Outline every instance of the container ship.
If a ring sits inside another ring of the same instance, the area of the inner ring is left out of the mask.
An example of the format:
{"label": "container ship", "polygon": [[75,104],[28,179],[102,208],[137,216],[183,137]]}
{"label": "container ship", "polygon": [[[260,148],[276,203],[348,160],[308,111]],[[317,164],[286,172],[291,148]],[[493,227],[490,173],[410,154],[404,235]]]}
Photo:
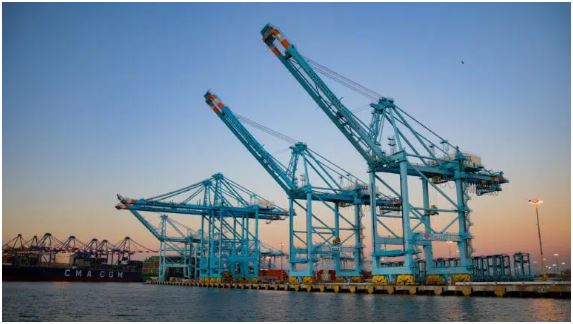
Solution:
{"label": "container ship", "polygon": [[64,241],[59,240],[47,233],[39,239],[36,235],[30,241],[25,241],[20,235],[3,245],[2,281],[62,281],[85,282],[143,282],[143,262],[132,260],[132,256],[136,253],[149,253],[156,252],[144,248],[134,252],[133,248],[143,247],[127,237],[118,243],[112,245],[106,240],[92,239],[89,243],[84,244],[73,236]]}

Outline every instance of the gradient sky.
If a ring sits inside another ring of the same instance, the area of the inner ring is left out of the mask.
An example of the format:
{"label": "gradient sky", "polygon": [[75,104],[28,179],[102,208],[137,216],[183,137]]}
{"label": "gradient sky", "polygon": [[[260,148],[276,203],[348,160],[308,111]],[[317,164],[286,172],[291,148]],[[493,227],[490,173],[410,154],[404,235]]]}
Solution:
{"label": "gradient sky", "polygon": [[[216,92],[234,111],[303,141],[366,180],[364,161],[262,43],[259,32],[267,21],[276,25],[305,55],[385,95],[392,96],[401,107],[462,148],[481,156],[486,167],[504,171],[510,182],[497,197],[476,197],[472,201],[476,253],[528,251],[538,258],[535,213],[526,201],[534,196],[544,199],[541,220],[546,254],[559,253],[567,263],[570,258],[570,143],[571,71],[570,58],[570,4],[194,4],[43,4],[3,3],[3,241],[19,233],[29,236],[49,232],[62,239],[72,233],[85,240],[96,237],[117,241],[127,234],[150,247],[159,245],[129,213],[114,210],[116,192],[133,197],[147,197],[202,180],[217,171],[286,207],[285,195],[210,110],[201,97],[208,88]],[[277,247],[288,240],[287,222],[264,225],[261,239]],[[287,144],[272,147],[280,159],[288,159]]]}

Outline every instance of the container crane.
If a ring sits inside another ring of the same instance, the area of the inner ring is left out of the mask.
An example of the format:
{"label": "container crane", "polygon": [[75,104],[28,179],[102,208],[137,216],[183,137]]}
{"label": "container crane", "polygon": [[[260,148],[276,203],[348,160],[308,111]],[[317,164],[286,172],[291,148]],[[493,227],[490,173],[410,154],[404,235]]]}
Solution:
{"label": "container crane", "polygon": [[61,241],[50,233],[45,233],[36,243],[35,247],[41,252],[42,259],[39,261],[50,263],[55,262],[55,258],[57,253],[58,253],[59,249],[63,242]]}
{"label": "container crane", "polygon": [[[327,116],[337,127],[366,161],[369,169],[369,190],[373,198],[378,183],[391,192],[399,196],[402,202],[402,209],[400,214],[380,212],[371,207],[372,233],[372,269],[375,282],[413,283],[416,275],[423,271],[433,279],[455,281],[468,280],[472,272],[471,241],[468,200],[470,191],[480,195],[501,191],[501,184],[509,182],[502,173],[485,169],[477,156],[465,153],[422,123],[397,106],[392,99],[383,96],[301,55],[296,47],[287,40],[276,27],[268,24],[262,30],[263,41]],[[364,122],[345,106],[321,78],[319,73],[371,99],[372,118],[369,123]],[[448,267],[436,266],[433,260],[433,242],[457,242],[460,259],[459,265]],[[422,194],[421,202],[415,202],[408,182],[409,177],[419,180]],[[432,225],[431,217],[441,215],[454,215],[445,227],[437,228]],[[448,206],[440,208],[430,202],[430,189]],[[399,175],[399,188],[395,189],[387,181],[390,174]],[[439,186],[453,182],[456,192],[450,193]],[[423,251],[425,268],[421,269],[418,254]],[[387,150],[383,149],[381,142],[386,135],[388,140]],[[398,226],[392,227],[391,223],[398,218],[402,223]],[[382,262],[383,259],[402,259],[397,262]]]}
{"label": "container crane", "polygon": [[62,251],[67,252],[76,252],[76,251],[84,249],[86,245],[79,240],[73,235],[71,235],[64,241],[63,241],[59,249]]}
{"label": "container crane", "polygon": [[[183,277],[188,278],[200,278],[200,270],[197,263],[197,259],[200,258],[200,249],[197,248],[198,244],[201,243],[200,234],[195,232],[191,228],[176,221],[165,214],[161,214],[159,225],[156,232],[159,238],[160,245],[159,266],[159,278],[162,282],[166,279],[166,275],[170,268],[183,268]],[[208,268],[202,273],[208,272]]]}
{"label": "container crane", "polygon": [[[162,255],[166,256],[170,249],[177,249],[171,243],[177,242],[187,244],[185,255],[189,255],[192,243],[197,243],[197,253],[199,260],[199,276],[202,280],[221,281],[228,275],[237,280],[255,280],[258,274],[260,253],[259,240],[259,220],[273,221],[283,219],[288,212],[218,173],[208,179],[155,197],[139,199],[131,199],[118,195],[119,203],[116,208],[122,210],[129,210],[157,239],[166,238],[168,224],[178,233],[169,240],[164,240]],[[153,227],[140,212],[183,214],[201,216],[201,229],[196,237],[182,231],[175,221],[164,216],[160,228]],[[169,262],[165,259],[166,268]]]}
{"label": "container crane", "polygon": [[13,252],[18,251],[22,251],[27,249],[27,247],[22,235],[23,234],[16,234],[18,235],[2,245],[4,246],[2,247],[3,251]]}
{"label": "container crane", "polygon": [[150,249],[137,242],[128,236],[126,236],[120,241],[114,244],[113,245],[109,244],[107,240],[103,240],[104,243],[99,246],[107,245],[107,248],[100,248],[100,251],[105,251],[110,252],[117,255],[117,262],[119,263],[128,264],[131,260],[131,256],[137,253],[153,253],[157,252]]}
{"label": "container crane", "polygon": [[[289,201],[289,274],[293,281],[310,281],[315,275],[315,265],[320,259],[332,259],[335,274],[339,277],[360,277],[363,271],[361,227],[361,206],[370,204],[371,200],[365,183],[309,148],[305,143],[292,141],[290,160],[287,167],[278,161],[247,129],[230,108],[211,92],[206,92],[205,101],[223,122],[287,194]],[[376,205],[386,209],[399,209],[400,201],[386,196],[376,195],[372,200]],[[302,228],[296,228],[294,221],[297,206],[305,212],[305,221]],[[341,212],[344,207],[352,207],[352,216],[346,216]],[[343,266],[345,260],[351,258],[353,267],[349,269]],[[320,209],[326,210],[321,215],[330,215],[319,217],[315,211]],[[349,184],[345,187],[337,179],[343,179]]]}

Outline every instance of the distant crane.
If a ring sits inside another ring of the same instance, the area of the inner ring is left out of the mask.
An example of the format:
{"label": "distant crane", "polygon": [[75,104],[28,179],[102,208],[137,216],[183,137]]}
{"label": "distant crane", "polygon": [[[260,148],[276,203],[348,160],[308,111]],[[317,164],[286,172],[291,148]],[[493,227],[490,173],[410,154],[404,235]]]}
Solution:
{"label": "distant crane", "polygon": [[[383,96],[355,82],[300,54],[296,47],[287,40],[278,29],[267,24],[261,31],[264,42],[321,109],[337,127],[366,161],[369,169],[370,198],[374,199],[378,181],[390,193],[399,196],[402,202],[401,213],[389,213],[371,208],[373,255],[372,269],[375,282],[413,283],[420,274],[452,281],[469,280],[472,272],[471,241],[468,200],[470,190],[479,195],[501,191],[501,184],[509,182],[501,173],[484,169],[478,156],[465,153],[422,123],[397,106],[392,99]],[[321,74],[371,99],[372,117],[369,123],[364,122],[342,103],[317,73]],[[432,242],[455,241],[458,246],[460,260],[459,265],[448,267],[434,266]],[[431,216],[454,215],[442,228],[432,227]],[[418,179],[423,198],[416,204],[409,179]],[[430,202],[430,189],[435,192],[448,207],[439,208]],[[389,134],[394,140],[389,144],[390,154],[383,149],[381,142]],[[398,175],[399,188],[393,188],[387,179],[393,175]],[[455,189],[453,193],[448,192],[442,185],[452,183]],[[421,263],[418,254],[423,252],[425,262]],[[397,219],[402,224],[393,224]]]}
{"label": "distant crane", "polygon": [[5,251],[21,251],[26,249],[27,248],[23,238],[22,234],[16,234],[18,235],[7,242],[3,244],[2,249]]}
{"label": "distant crane", "polygon": [[60,250],[68,252],[75,252],[79,250],[85,249],[86,245],[86,244],[77,239],[75,235],[70,235],[66,240],[62,242],[61,246],[59,248]]}
{"label": "distant crane", "polygon": [[[71,235],[64,241],[59,240],[50,233],[46,233],[39,239],[35,234],[31,240],[26,241],[21,234],[3,244],[3,254],[9,262],[15,261],[19,264],[28,265],[35,265],[58,262],[55,257],[62,254],[68,257],[73,255],[74,265],[81,260],[87,260],[94,261],[98,264],[114,264],[114,257],[118,262],[129,262],[129,257],[136,253],[144,253],[157,252],[149,249],[127,237],[115,245],[109,244],[108,240],[99,240],[95,237],[87,244],[76,238],[76,235]],[[132,246],[139,249],[137,250],[132,249]]]}

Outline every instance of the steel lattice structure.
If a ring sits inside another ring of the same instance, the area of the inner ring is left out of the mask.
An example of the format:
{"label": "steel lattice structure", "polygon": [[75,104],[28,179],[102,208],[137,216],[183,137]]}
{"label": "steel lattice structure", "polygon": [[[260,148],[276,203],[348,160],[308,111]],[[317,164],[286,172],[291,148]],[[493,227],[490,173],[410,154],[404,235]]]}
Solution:
{"label": "steel lattice structure", "polygon": [[[185,272],[186,276],[195,278],[197,274],[193,271],[194,261],[198,259],[198,275],[200,279],[218,280],[229,279],[240,280],[257,278],[258,274],[260,254],[259,229],[259,220],[273,221],[283,219],[288,212],[242,186],[218,173],[209,178],[192,185],[150,198],[138,199],[131,199],[118,195],[120,202],[115,208],[129,210],[161,243],[161,258],[163,273],[165,268],[177,266],[168,255],[172,251],[180,256],[182,266],[186,268]],[[180,214],[200,216],[201,228],[196,234],[163,214],[160,226],[154,227],[140,212],[147,212],[165,214]],[[167,231],[171,229],[172,235]]]}
{"label": "steel lattice structure", "polygon": [[[292,152],[288,165],[284,165],[271,154],[264,147],[246,128],[235,114],[214,94],[208,91],[205,95],[206,102],[223,122],[287,194],[289,201],[289,276],[298,280],[315,276],[316,264],[320,259],[332,261],[333,269],[338,277],[360,277],[363,271],[362,218],[362,206],[373,204],[385,210],[399,210],[400,200],[386,195],[375,194],[371,198],[366,184],[348,172],[309,148],[304,142],[294,142],[290,148]],[[294,219],[296,209],[302,210],[305,215],[303,226],[295,226]],[[345,215],[342,210],[350,210]],[[322,211],[317,212],[321,207]]]}
{"label": "steel lattice structure", "polygon": [[[160,243],[159,256],[159,279],[162,281],[166,279],[167,271],[172,268],[182,268],[184,278],[197,278],[198,276],[195,260],[197,256],[197,245],[201,242],[198,234],[194,232],[188,227],[168,217],[168,215],[151,213],[142,214],[136,209],[127,208],[149,231]],[[118,195],[118,199],[125,202],[117,205],[116,208],[121,209],[125,209],[130,204],[128,200]],[[159,215],[159,222],[155,219]]]}
{"label": "steel lattice structure", "polygon": [[[396,105],[393,100],[382,96],[301,55],[296,48],[274,26],[266,25],[261,32],[264,42],[321,109],[337,127],[366,161],[368,166],[370,196],[373,200],[378,186],[400,197],[403,206],[399,212],[392,212],[371,208],[372,234],[372,271],[376,280],[387,280],[410,283],[419,272],[419,260],[425,260],[425,273],[449,280],[459,274],[458,279],[467,280],[472,272],[471,241],[468,200],[472,191],[479,195],[501,191],[501,184],[509,182],[501,173],[485,169],[478,157],[465,153]],[[369,123],[362,121],[348,108],[341,101],[324,82],[318,72],[374,100],[370,105],[372,109],[372,118]],[[433,261],[433,242],[456,241],[461,262],[453,266],[441,267]],[[432,219],[440,215],[451,215],[452,219],[445,226],[438,228],[432,225]],[[412,193],[414,180],[421,189],[422,199],[416,200]],[[437,207],[438,200],[430,202],[430,191],[436,192],[445,206]],[[391,186],[387,178],[392,175],[399,176],[399,186]],[[453,183],[454,193],[447,192],[439,185]],[[383,138],[388,138],[386,149],[381,143]],[[383,262],[383,259],[398,260],[394,262]],[[397,220],[400,225],[392,226]]]}
{"label": "steel lattice structure", "polygon": [[60,240],[50,233],[46,233],[39,239],[35,234],[30,240],[25,241],[20,233],[2,246],[3,254],[8,257],[15,257],[26,261],[23,263],[29,265],[48,264],[55,263],[58,255],[68,256],[73,255],[74,259],[83,260],[91,260],[98,264],[103,264],[112,265],[129,263],[132,255],[136,253],[146,253],[157,252],[149,249],[136,242],[129,237],[127,237],[115,244],[110,244],[107,239],[99,240],[96,238],[91,239],[88,243],[84,243],[74,235],[70,235],[66,240]]}

